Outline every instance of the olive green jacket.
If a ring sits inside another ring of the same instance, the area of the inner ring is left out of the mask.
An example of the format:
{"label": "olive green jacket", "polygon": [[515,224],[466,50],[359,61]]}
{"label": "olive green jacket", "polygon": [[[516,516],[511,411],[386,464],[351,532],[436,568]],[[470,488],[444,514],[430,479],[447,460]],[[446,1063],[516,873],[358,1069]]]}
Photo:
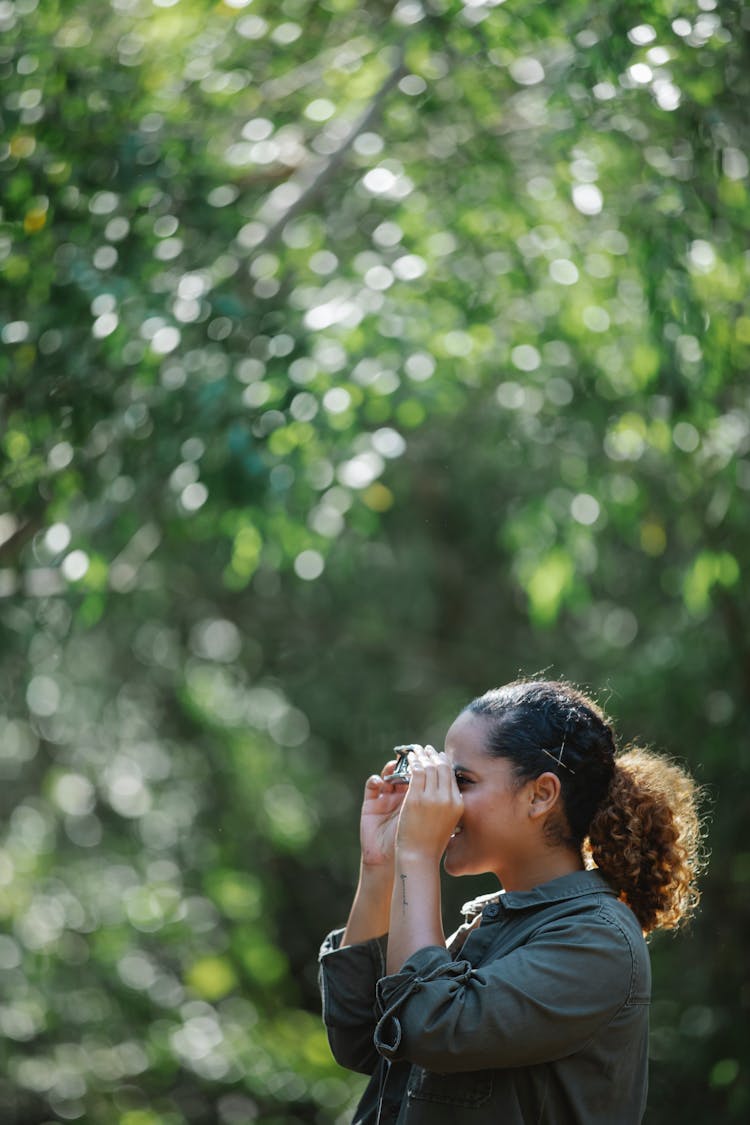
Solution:
{"label": "olive green jacket", "polygon": [[640,1122],[645,1111],[650,970],[647,948],[637,920],[597,871],[581,871],[527,891],[486,896],[463,908],[468,920],[448,947],[432,946],[416,951],[396,974],[385,975],[386,936],[339,949],[342,931],[334,931],[322,945],[320,963],[323,1014],[333,1054],[341,1065],[372,1076],[353,1120],[356,1125],[633,1125]]}

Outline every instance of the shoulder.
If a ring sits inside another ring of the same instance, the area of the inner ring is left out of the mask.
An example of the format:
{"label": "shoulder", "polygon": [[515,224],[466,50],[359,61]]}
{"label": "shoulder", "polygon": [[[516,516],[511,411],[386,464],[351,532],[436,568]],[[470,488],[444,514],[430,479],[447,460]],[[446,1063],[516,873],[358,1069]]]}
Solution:
{"label": "shoulder", "polygon": [[650,999],[651,983],[650,959],[645,937],[636,916],[628,905],[616,898],[610,898],[600,906],[600,924],[609,936],[620,948],[625,947],[632,974],[630,984],[629,999],[638,1002],[646,1002]]}
{"label": "shoulder", "polygon": [[646,1003],[650,1000],[651,978],[648,949],[640,926],[632,910],[610,892],[586,895],[540,912],[538,923],[529,939],[531,944],[539,942],[555,949],[560,960],[577,966],[588,987],[610,989],[626,1003]]}

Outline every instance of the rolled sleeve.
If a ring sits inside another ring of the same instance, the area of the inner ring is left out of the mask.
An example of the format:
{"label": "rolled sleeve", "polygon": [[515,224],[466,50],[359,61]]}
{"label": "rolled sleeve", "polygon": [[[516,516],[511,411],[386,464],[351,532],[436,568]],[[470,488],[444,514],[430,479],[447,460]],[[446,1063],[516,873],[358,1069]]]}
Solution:
{"label": "rolled sleeve", "polygon": [[319,957],[319,977],[324,1020],[332,1052],[338,1064],[360,1073],[371,1074],[376,1067],[379,1057],[373,1042],[373,1034],[377,1020],[375,1001],[377,981],[385,974],[387,936],[341,947],[342,929],[329,934],[322,944]]}
{"label": "rolled sleeve", "polygon": [[375,1044],[380,1053],[390,1059],[406,1059],[426,1069],[444,1073],[524,1066],[560,1059],[577,1051],[616,1016],[629,997],[633,975],[633,951],[622,929],[603,920],[585,927],[561,922],[545,928],[518,949],[476,968],[467,961],[453,961],[448,950],[430,946],[413,955],[398,972],[381,980],[377,987],[380,1018],[375,1029]]}

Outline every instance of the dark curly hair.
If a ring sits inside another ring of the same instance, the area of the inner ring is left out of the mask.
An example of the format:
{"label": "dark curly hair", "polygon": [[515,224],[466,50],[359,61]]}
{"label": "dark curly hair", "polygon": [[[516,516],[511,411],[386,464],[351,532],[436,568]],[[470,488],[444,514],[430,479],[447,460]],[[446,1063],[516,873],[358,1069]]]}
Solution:
{"label": "dark curly hair", "polygon": [[471,702],[465,710],[488,720],[487,751],[512,761],[519,784],[552,770],[560,779],[563,816],[549,819],[546,828],[552,843],[578,848],[588,866],[596,866],[635,914],[644,932],[675,927],[692,913],[700,897],[695,881],[702,865],[701,851],[702,831],[698,810],[699,791],[694,781],[681,766],[648,750],[632,747],[619,754],[611,724],[600,708],[587,695],[563,681],[520,681],[489,691]]}

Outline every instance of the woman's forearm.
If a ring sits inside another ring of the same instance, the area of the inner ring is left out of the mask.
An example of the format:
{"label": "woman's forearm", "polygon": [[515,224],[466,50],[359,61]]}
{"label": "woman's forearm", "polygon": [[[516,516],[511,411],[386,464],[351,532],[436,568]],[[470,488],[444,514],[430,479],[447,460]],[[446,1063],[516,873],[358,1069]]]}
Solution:
{"label": "woman's forearm", "polygon": [[387,865],[372,867],[361,864],[358,885],[341,944],[348,945],[369,940],[387,933],[388,931],[393,882],[393,868]]}
{"label": "woman's forearm", "polygon": [[406,960],[417,950],[430,945],[445,945],[445,937],[442,925],[439,862],[421,855],[409,855],[396,851],[395,874],[391,903],[387,963],[388,974],[399,971]]}

